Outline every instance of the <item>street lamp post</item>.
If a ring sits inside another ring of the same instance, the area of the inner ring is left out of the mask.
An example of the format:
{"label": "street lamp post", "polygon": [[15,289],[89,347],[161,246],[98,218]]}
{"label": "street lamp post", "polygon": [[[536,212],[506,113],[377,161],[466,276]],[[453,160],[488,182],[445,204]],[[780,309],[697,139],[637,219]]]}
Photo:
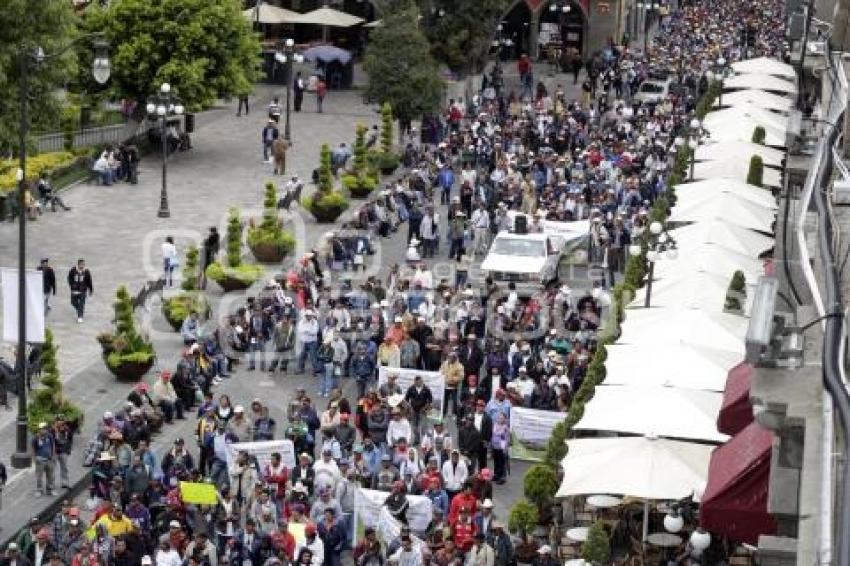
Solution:
{"label": "street lamp post", "polygon": [[174,97],[169,83],[162,83],[159,92],[154,101],[148,102],[146,110],[150,119],[155,119],[159,121],[162,152],[162,173],[160,203],[157,216],[161,218],[170,218],[167,189],[168,134],[167,136],[168,117],[182,115],[185,109]]}
{"label": "street lamp post", "polygon": [[648,35],[651,24],[651,15],[661,7],[656,0],[649,0],[649,1],[638,3],[637,7],[641,9],[643,13],[643,47],[644,53],[649,61],[648,46]]}
{"label": "street lamp post", "polygon": [[[9,461],[15,469],[29,468],[32,461],[28,444],[28,418],[26,374],[27,370],[26,355],[27,338],[26,307],[27,290],[26,285],[26,218],[25,201],[27,181],[26,182],[27,141],[29,130],[29,79],[31,65],[40,64],[48,60],[59,57],[81,41],[101,36],[101,34],[86,34],[76,39],[56,52],[47,54],[39,47],[24,42],[19,46],[17,54],[19,69],[19,102],[20,106],[19,125],[19,169],[17,173],[18,191],[17,195],[19,240],[18,245],[18,341],[16,356],[16,369],[18,385],[18,413],[16,421],[16,450]],[[101,40],[96,40],[94,44],[95,50],[92,68],[93,78],[100,84],[107,82],[110,75],[110,64],[108,54],[108,44]]]}
{"label": "street lamp post", "polygon": [[719,92],[718,97],[718,106],[722,108],[722,103],[723,83],[727,74],[728,70],[727,63],[726,59],[721,55],[716,61],[716,71],[714,75],[717,80],[720,84]]}
{"label": "street lamp post", "polygon": [[694,179],[695,157],[695,151],[699,144],[699,141],[701,126],[700,122],[697,118],[693,118],[690,122],[690,129],[688,138],[688,146],[690,150],[690,159],[689,178],[692,182]]}
{"label": "street lamp post", "polygon": [[284,48],[275,54],[275,61],[285,65],[286,85],[286,97],[284,138],[287,141],[291,141],[290,120],[290,100],[293,78],[292,76],[293,62],[302,63],[304,59],[302,54],[295,52],[294,41],[292,38],[287,38],[284,43]]}
{"label": "street lamp post", "polygon": [[649,264],[645,297],[644,308],[649,308],[651,303],[651,297],[655,263],[661,259],[662,255],[671,260],[675,260],[678,256],[678,252],[673,241],[664,230],[663,226],[660,222],[656,221],[649,224],[648,245],[649,249],[646,254],[646,258]]}

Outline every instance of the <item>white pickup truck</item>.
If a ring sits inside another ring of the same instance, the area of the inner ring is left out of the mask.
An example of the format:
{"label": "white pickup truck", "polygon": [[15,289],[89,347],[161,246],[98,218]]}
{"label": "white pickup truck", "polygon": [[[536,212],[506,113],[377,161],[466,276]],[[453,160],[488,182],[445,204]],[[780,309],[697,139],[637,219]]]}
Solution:
{"label": "white pickup truck", "polygon": [[519,234],[503,231],[495,236],[488,254],[481,265],[481,269],[485,277],[490,277],[498,284],[515,283],[517,288],[530,288],[536,290],[558,278],[558,266],[561,256],[563,242],[556,242],[555,238],[542,233]]}

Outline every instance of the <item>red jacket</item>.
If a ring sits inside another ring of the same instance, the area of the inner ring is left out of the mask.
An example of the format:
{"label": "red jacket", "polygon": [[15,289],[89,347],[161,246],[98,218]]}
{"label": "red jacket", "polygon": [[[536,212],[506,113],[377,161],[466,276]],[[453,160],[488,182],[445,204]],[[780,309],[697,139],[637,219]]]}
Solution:
{"label": "red jacket", "polygon": [[474,543],[474,539],[477,529],[470,519],[468,522],[458,521],[452,525],[452,533],[456,546],[464,553],[468,552],[472,547]]}
{"label": "red jacket", "polygon": [[294,555],[296,544],[296,542],[293,535],[287,531],[282,533],[278,530],[271,534],[270,537],[272,545],[276,550],[283,550],[290,561],[294,561]]}
{"label": "red jacket", "polygon": [[462,492],[456,495],[455,495],[450,504],[449,518],[449,522],[453,524],[458,521],[460,510],[465,507],[469,508],[470,512],[470,517],[474,516],[477,510],[477,501],[474,495],[467,496]]}

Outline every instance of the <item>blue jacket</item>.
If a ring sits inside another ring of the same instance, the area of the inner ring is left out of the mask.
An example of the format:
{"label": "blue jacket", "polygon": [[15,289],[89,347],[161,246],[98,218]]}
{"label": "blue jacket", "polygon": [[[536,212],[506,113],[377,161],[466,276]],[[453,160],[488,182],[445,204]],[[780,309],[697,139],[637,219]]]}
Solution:
{"label": "blue jacket", "polygon": [[451,168],[445,167],[438,173],[438,182],[441,187],[445,189],[450,188],[454,185],[454,174]]}

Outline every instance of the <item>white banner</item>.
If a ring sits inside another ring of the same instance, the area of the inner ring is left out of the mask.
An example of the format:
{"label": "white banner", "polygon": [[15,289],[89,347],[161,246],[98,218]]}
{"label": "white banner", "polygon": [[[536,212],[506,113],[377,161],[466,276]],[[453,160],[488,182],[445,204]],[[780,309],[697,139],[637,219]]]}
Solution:
{"label": "white banner", "polygon": [[[386,507],[381,507],[377,524],[375,528],[378,538],[387,546],[401,535],[401,523],[393,517]],[[414,549],[421,552],[424,541],[414,535],[411,535]],[[425,532],[423,531],[417,531],[411,525],[411,529],[415,532]]]}
{"label": "white banner", "polygon": [[527,445],[538,447],[545,447],[554,427],[568,416],[562,412],[514,407],[511,408],[510,427],[513,438]]}
{"label": "white banner", "polygon": [[413,385],[416,376],[421,376],[425,385],[430,389],[433,399],[432,409],[429,416],[435,419],[441,419],[443,412],[443,406],[445,395],[445,382],[442,373],[412,369],[385,367],[379,367],[378,387],[386,383],[388,374],[393,374],[397,376],[396,382],[405,394],[408,388]]}
{"label": "white banner", "polygon": [[[564,246],[575,240],[581,240],[589,235],[590,223],[588,220],[579,220],[567,222],[544,220],[541,223],[543,232],[557,241],[558,248],[563,250]],[[520,213],[516,211],[508,211],[507,214],[513,224]],[[529,227],[532,225],[533,217],[527,214],[528,218],[528,223]]]}
{"label": "white banner", "polygon": [[228,445],[228,468],[230,468],[238,453],[243,451],[256,458],[261,472],[270,461],[272,453],[278,452],[281,456],[281,461],[288,469],[292,470],[296,465],[296,461],[293,441],[288,439],[280,440],[237,443]]}
{"label": "white banner", "polygon": [[[26,341],[32,343],[43,343],[45,339],[45,322],[43,280],[42,272],[35,270],[25,270],[26,284],[26,300],[25,304],[26,324]],[[19,340],[18,331],[18,273],[18,269],[4,268],[0,272],[2,279],[3,307],[3,341],[14,343]]]}
{"label": "white banner", "polygon": [[[381,517],[381,512],[385,500],[389,496],[389,492],[359,488],[355,496],[354,510],[356,518],[365,526],[373,527],[377,530]],[[425,532],[432,519],[432,503],[428,497],[408,494],[407,499],[410,505],[407,515],[408,524],[414,532]]]}

